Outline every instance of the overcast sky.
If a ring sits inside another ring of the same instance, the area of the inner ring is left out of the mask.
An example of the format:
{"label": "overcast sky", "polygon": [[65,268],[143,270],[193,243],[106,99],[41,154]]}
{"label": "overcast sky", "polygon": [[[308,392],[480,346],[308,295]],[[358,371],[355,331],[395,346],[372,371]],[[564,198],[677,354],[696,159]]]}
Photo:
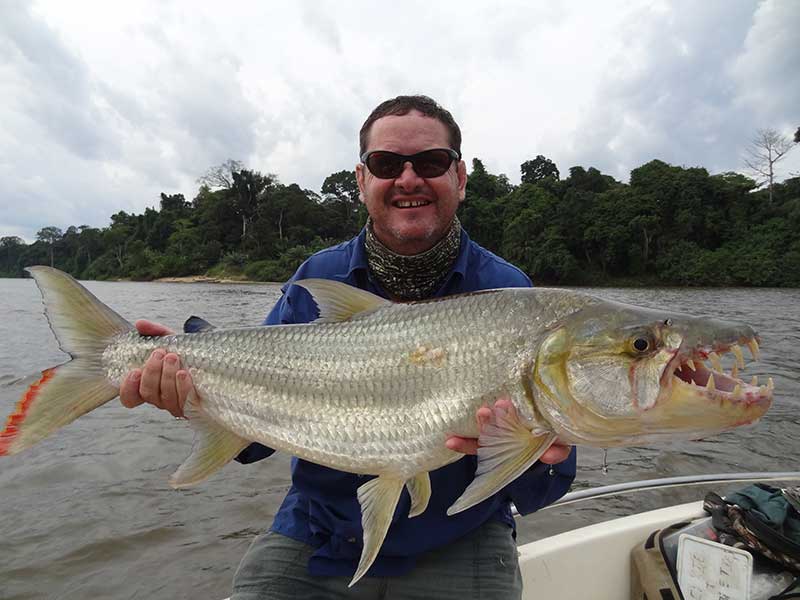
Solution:
{"label": "overcast sky", "polygon": [[[148,206],[158,206],[160,192],[196,195],[198,177],[210,167],[233,157],[254,170],[277,174],[282,182],[318,191],[327,174],[354,167],[358,153],[357,134],[363,120],[380,101],[399,94],[425,93],[452,111],[463,131],[465,160],[480,157],[489,170],[519,182],[519,164],[541,153],[553,159],[565,177],[571,165],[593,166],[625,182],[631,170],[656,157],[676,165],[703,166],[713,173],[742,169],[743,149],[758,128],[775,128],[791,137],[800,123],[800,0],[515,2],[414,2],[392,3],[331,1],[239,2],[85,2],[0,0],[0,236],[18,235],[32,242],[41,226],[108,225],[110,215],[119,210],[140,213]],[[800,171],[800,148],[795,149],[778,174]]]}

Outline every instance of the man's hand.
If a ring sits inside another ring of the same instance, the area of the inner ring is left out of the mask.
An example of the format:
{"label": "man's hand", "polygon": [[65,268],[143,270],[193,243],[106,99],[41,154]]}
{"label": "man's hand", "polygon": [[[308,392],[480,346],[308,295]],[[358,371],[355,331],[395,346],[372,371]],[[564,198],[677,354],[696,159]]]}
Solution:
{"label": "man's hand", "polygon": [[[169,411],[174,417],[183,417],[183,406],[193,386],[189,372],[180,368],[180,358],[175,353],[168,353],[162,349],[157,349],[150,356],[142,369],[136,369],[127,374],[120,387],[120,400],[124,407],[133,408],[143,403],[149,403],[161,409]],[[139,320],[134,324],[139,333],[146,336],[160,336],[173,334],[171,330],[159,324],[144,320]]]}
{"label": "man's hand", "polygon": [[[539,459],[540,462],[547,464],[557,464],[567,459],[571,451],[571,446],[563,444],[557,439],[542,455]],[[478,438],[467,438],[456,436],[451,436],[446,440],[446,445],[449,449],[466,454],[477,454],[478,444]],[[489,407],[484,406],[477,411],[476,416],[480,430],[491,421],[494,409]],[[500,398],[495,403],[494,408],[500,408],[507,411],[513,409],[513,405],[509,399],[505,398]]]}

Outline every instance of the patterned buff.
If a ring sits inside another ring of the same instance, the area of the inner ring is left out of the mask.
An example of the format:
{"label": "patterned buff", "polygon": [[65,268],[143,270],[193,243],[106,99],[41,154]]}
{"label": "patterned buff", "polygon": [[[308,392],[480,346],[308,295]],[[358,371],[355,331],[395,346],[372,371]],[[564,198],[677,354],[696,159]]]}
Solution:
{"label": "patterned buff", "polygon": [[458,256],[461,237],[461,223],[455,216],[451,227],[442,239],[432,248],[420,254],[408,256],[395,253],[383,245],[375,236],[371,219],[367,223],[365,246],[370,270],[386,292],[400,300],[421,300],[429,297],[437,291]]}

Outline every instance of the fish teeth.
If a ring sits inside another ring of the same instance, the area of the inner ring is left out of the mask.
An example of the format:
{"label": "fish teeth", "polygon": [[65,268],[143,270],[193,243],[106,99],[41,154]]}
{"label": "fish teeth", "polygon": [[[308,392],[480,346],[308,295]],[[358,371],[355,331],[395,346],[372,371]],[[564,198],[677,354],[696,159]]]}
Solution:
{"label": "fish teeth", "polygon": [[731,371],[731,376],[734,378],[738,378],[739,373],[739,369],[737,365],[738,364],[734,364]]}
{"label": "fish teeth", "polygon": [[754,360],[759,360],[759,348],[758,344],[755,339],[750,339],[747,343],[749,349]]}
{"label": "fish teeth", "polygon": [[768,379],[767,390],[769,391],[773,391],[774,389],[774,383],[772,378],[770,376]]}
{"label": "fish teeth", "polygon": [[734,344],[729,348],[734,355],[736,359],[736,363],[741,369],[745,369],[745,364],[743,354],[741,348],[738,344]]}
{"label": "fish teeth", "polygon": [[695,364],[693,360],[689,359],[690,360],[687,360],[685,364],[693,371],[696,371],[696,368]]}
{"label": "fish teeth", "polygon": [[750,385],[754,387],[757,387],[758,385],[758,377],[754,375],[751,380]]}
{"label": "fish teeth", "polygon": [[706,385],[706,389],[709,391],[715,391],[716,389],[715,383],[714,379],[713,374],[709,374],[709,376],[708,381]]}
{"label": "fish teeth", "polygon": [[712,351],[708,357],[711,363],[714,370],[718,372],[722,372],[722,367],[720,357],[716,352]]}
{"label": "fish teeth", "polygon": [[736,400],[738,400],[742,398],[743,397],[741,385],[737,384],[734,389],[732,393],[732,398]]}

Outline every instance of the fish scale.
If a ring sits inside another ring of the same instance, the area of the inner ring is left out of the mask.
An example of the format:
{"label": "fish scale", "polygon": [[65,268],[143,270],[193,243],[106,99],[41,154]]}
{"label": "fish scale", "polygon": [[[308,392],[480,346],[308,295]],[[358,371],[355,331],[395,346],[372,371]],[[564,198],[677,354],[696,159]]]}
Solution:
{"label": "fish scale", "polygon": [[[343,323],[229,330],[171,336],[157,340],[124,335],[107,350],[108,377],[115,381],[144,362],[156,346],[181,355],[183,367],[190,370],[206,411],[216,420],[250,438],[268,445],[289,445],[298,456],[347,471],[374,474],[378,469],[405,476],[408,471],[408,455],[427,456],[426,462],[449,461],[459,456],[442,445],[448,433],[466,436],[477,436],[474,412],[501,387],[517,390],[517,397],[522,397],[519,369],[511,368],[496,351],[497,345],[508,344],[511,356],[525,357],[525,349],[513,346],[520,341],[519,326],[498,328],[494,323],[490,331],[475,329],[476,316],[490,311],[501,314],[518,310],[519,299],[506,295],[477,294],[454,300],[444,319],[434,303],[418,305],[411,311],[404,305],[389,306],[377,314]],[[421,346],[444,349],[444,362],[437,366],[433,360],[416,364],[408,357]],[[534,344],[527,349],[527,362],[532,361]],[[530,339],[536,339],[536,331],[529,331]],[[353,340],[343,348],[342,339]]]}

